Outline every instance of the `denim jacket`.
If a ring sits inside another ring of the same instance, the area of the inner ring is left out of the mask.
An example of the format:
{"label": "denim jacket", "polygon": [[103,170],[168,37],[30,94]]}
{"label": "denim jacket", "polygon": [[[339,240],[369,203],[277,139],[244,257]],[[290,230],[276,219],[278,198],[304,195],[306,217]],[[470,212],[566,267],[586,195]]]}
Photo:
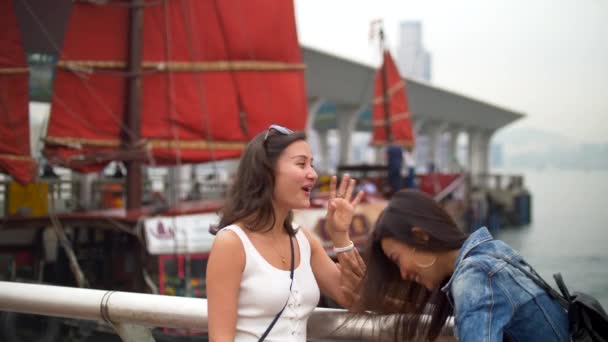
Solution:
{"label": "denim jacket", "polygon": [[486,228],[480,228],[469,236],[461,248],[452,276],[442,290],[447,294],[454,309],[456,333],[460,341],[503,341],[503,338],[513,341],[569,341],[568,321],[566,311],[542,289],[519,270],[496,256],[510,260],[516,263],[523,259],[516,251],[502,241],[495,240]]}

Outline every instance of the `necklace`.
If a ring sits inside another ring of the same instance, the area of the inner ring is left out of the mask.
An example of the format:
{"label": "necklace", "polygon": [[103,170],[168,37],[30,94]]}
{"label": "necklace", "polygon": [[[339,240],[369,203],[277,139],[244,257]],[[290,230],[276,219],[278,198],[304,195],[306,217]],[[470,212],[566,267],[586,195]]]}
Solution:
{"label": "necklace", "polygon": [[[283,265],[285,266],[287,265],[287,261],[286,258],[281,255],[281,253],[279,253],[275,246],[275,244],[278,245],[277,240],[275,235],[273,235],[273,239],[275,242],[276,243],[272,245],[272,247],[275,252],[280,258]],[[291,237],[290,238],[291,240]]]}

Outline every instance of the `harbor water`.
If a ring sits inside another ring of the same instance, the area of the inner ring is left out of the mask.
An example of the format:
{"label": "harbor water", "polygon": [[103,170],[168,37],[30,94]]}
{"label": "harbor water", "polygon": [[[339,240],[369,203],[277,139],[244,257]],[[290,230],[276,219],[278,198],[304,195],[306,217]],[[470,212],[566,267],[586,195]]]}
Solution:
{"label": "harbor water", "polygon": [[570,291],[586,292],[595,296],[605,308],[608,308],[608,171],[568,171],[544,169],[535,171],[499,170],[508,173],[524,173],[527,186],[533,196],[532,225],[514,228],[504,227],[494,232],[496,237],[503,240],[521,252],[531,265],[535,267],[548,283],[556,288],[552,274],[561,272]]}

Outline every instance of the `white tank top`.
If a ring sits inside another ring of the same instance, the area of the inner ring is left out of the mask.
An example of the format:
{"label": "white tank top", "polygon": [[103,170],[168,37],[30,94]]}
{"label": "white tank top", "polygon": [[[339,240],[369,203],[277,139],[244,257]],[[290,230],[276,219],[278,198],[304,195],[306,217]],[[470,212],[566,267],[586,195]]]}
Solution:
{"label": "white tank top", "polygon": [[237,234],[241,240],[244,247],[246,261],[241,281],[238,301],[236,331],[235,341],[241,342],[258,341],[279,311],[287,304],[283,312],[264,341],[306,341],[306,330],[308,318],[318,303],[320,295],[319,289],[310,264],[311,256],[310,244],[301,229],[296,234],[296,240],[299,246],[300,256],[300,262],[295,269],[291,294],[289,288],[291,282],[290,272],[276,268],[266,261],[253,245],[243,230],[236,225],[230,225],[220,231],[229,230]]}

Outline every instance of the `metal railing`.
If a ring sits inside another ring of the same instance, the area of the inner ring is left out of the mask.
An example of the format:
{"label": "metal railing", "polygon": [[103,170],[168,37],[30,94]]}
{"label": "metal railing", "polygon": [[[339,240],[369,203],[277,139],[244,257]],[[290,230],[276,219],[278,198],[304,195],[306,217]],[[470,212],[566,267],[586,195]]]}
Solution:
{"label": "metal railing", "polygon": [[[0,281],[0,311],[4,311],[97,321],[106,321],[124,341],[155,341],[148,328],[153,327],[207,329],[207,303],[206,299],[98,290]],[[377,330],[375,336],[373,324],[368,320],[348,320],[349,315],[345,310],[317,308],[309,318],[307,336],[310,341],[377,340]],[[381,326],[383,330],[391,330],[390,317],[387,317],[386,325]],[[443,333],[450,334],[452,330],[450,322]]]}
{"label": "metal railing", "polygon": [[449,195],[453,193],[458,190],[458,188],[465,185],[466,177],[467,179],[467,174],[463,173],[451,183],[440,192],[434,196],[435,201],[439,202],[446,198]]}

